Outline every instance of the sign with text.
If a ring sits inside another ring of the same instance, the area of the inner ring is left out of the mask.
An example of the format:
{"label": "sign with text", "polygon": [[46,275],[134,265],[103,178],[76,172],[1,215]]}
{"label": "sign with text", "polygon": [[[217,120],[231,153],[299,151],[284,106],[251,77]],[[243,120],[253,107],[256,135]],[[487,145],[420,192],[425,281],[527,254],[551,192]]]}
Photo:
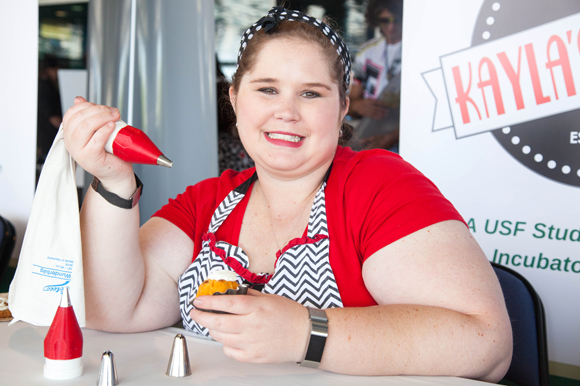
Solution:
{"label": "sign with text", "polygon": [[562,19],[484,44],[442,56],[440,71],[444,77],[444,84],[446,88],[446,99],[437,102],[448,103],[457,139],[549,116],[580,108],[580,13],[569,17]]}
{"label": "sign with text", "polygon": [[580,313],[576,294],[580,293],[580,207],[577,203],[580,186],[580,2],[576,0],[439,0],[407,0],[405,4],[403,43],[401,102],[401,155],[434,182],[459,211],[489,260],[510,268],[524,276],[540,295],[545,308],[551,373],[569,378],[580,379]]}

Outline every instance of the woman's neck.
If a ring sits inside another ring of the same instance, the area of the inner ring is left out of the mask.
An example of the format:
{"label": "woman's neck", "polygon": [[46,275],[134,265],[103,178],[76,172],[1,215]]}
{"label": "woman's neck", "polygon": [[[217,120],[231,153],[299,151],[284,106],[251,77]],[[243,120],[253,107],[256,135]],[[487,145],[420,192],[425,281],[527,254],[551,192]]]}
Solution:
{"label": "woman's neck", "polygon": [[304,176],[292,179],[282,178],[256,166],[259,188],[262,192],[266,200],[268,205],[272,207],[274,211],[291,211],[302,204],[306,200],[313,196],[319,189],[332,162],[328,162],[316,170]]}

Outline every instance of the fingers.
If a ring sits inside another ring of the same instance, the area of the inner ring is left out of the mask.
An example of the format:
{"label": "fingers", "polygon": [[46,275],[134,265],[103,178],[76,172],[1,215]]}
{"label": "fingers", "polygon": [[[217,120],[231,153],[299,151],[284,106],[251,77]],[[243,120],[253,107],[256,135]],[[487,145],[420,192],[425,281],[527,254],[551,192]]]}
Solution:
{"label": "fingers", "polygon": [[86,141],[85,149],[92,153],[93,152],[99,153],[104,149],[105,145],[115,128],[115,124],[112,122],[108,122],[103,126],[94,131],[87,143]]}
{"label": "fingers", "polygon": [[245,325],[244,321],[240,315],[228,314],[218,314],[195,309],[191,311],[190,315],[194,321],[214,332],[218,333],[237,334],[242,333],[245,329]]}
{"label": "fingers", "polygon": [[269,361],[267,357],[258,355],[259,354],[249,351],[251,350],[246,350],[238,348],[229,347],[225,345],[223,349],[225,355],[239,362],[246,363],[254,363],[261,364],[272,363],[272,361]]}
{"label": "fingers", "polygon": [[[65,130],[71,131],[71,135],[72,139],[79,143],[84,147],[98,130],[104,129],[110,133],[114,127],[114,123],[120,118],[117,110],[104,106],[91,104],[87,102],[73,106],[66,114],[70,114],[65,124]],[[77,111],[70,111],[75,108]],[[100,139],[100,136],[95,137]]]}
{"label": "fingers", "polygon": [[244,351],[240,349],[236,348],[229,347],[224,345],[224,346],[223,350],[225,355],[239,362],[246,363],[252,362],[246,357],[245,351]]}
{"label": "fingers", "polygon": [[194,306],[199,308],[227,312],[231,314],[245,315],[251,313],[256,307],[254,299],[259,295],[253,294],[258,291],[249,290],[248,294],[252,296],[244,295],[203,296],[197,297],[194,302]]}

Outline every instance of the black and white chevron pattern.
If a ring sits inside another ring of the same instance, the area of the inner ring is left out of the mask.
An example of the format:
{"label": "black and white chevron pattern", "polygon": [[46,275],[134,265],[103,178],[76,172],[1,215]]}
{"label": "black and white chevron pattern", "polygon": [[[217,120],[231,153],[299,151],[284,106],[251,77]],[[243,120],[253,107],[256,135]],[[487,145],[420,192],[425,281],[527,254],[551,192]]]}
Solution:
{"label": "black and white chevron pattern", "polygon": [[[323,309],[343,306],[342,302],[329,261],[329,243],[325,204],[325,196],[324,189],[327,183],[323,183],[316,196],[311,209],[307,234],[309,238],[313,239],[318,235],[327,236],[315,242],[297,245],[289,249],[278,258],[273,276],[265,286],[263,292],[281,295],[296,301],[303,305]],[[189,314],[193,308],[189,302],[194,298],[199,286],[209,275],[211,271],[220,269],[234,271],[225,264],[221,257],[211,250],[209,240],[204,240],[201,252],[180,278],[178,283],[179,289],[181,314],[185,328],[198,334],[209,336],[208,330],[192,320]],[[236,189],[230,193],[218,207],[212,217],[208,232],[214,234],[239,202],[243,199],[246,193]],[[218,240],[214,246],[225,251],[226,256],[235,258],[246,270],[249,266],[249,260],[243,249]],[[238,275],[238,283],[242,283],[243,279]]]}
{"label": "black and white chevron pattern", "polygon": [[325,190],[326,182],[324,182],[315,197],[311,211],[309,220],[308,229],[308,237],[313,238],[318,234],[328,236],[328,229],[326,217],[325,200]]}
{"label": "black and white chevron pattern", "polygon": [[[329,239],[325,238],[313,243],[297,245],[289,249],[279,257],[275,269],[275,273],[264,288],[263,292],[281,295],[291,299],[303,305],[323,309],[343,306],[334,275],[329,262]],[[318,234],[328,236],[328,230],[325,206],[325,195],[324,190],[326,183],[324,183],[316,195],[310,215],[308,230],[308,237],[313,238]]]}
{"label": "black and white chevron pattern", "polygon": [[226,219],[236,206],[246,195],[238,192],[234,190],[228,194],[215,211],[212,217],[209,227],[208,232],[212,233],[216,233],[217,230]]}
{"label": "black and white chevron pattern", "polygon": [[[205,336],[209,336],[208,329],[191,320],[190,313],[193,307],[189,302],[195,297],[198,288],[201,283],[207,279],[211,271],[216,270],[225,270],[234,271],[230,267],[225,264],[221,258],[212,251],[209,245],[210,240],[204,240],[201,252],[180,278],[178,284],[180,299],[180,306],[183,323],[186,329]],[[212,217],[208,231],[214,233],[242,199],[245,195],[232,190],[217,208]],[[235,258],[247,269],[249,265],[248,259],[242,249],[224,242],[216,242],[216,247],[224,249],[227,256],[231,256]],[[237,282],[241,284],[243,280],[238,276]]]}

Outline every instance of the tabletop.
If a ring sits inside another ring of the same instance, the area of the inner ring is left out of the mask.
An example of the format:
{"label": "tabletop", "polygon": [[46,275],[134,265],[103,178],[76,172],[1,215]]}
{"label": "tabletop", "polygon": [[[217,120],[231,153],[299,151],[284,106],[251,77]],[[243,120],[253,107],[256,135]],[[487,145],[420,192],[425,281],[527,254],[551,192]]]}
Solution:
{"label": "tabletop", "polygon": [[[43,342],[49,327],[37,327],[23,322],[19,322],[9,326],[7,322],[0,322],[0,385],[88,385],[93,386],[97,383],[102,353],[108,350],[113,353],[118,375],[119,385],[259,385],[349,385],[355,383],[359,385],[416,385],[425,386],[434,385],[469,386],[486,385],[486,383],[461,378],[447,377],[374,376],[348,376],[315,369],[304,368],[292,363],[265,365],[240,363],[224,355],[221,344],[210,340],[199,338],[180,328],[173,327],[149,332],[128,334],[120,333],[109,333],[86,329],[82,329],[84,342],[83,351],[84,374],[79,378],[63,381],[47,380],[43,375],[44,356]],[[192,372],[191,376],[180,378],[169,377],[165,375],[174,338],[178,334],[183,334],[186,338]]]}

